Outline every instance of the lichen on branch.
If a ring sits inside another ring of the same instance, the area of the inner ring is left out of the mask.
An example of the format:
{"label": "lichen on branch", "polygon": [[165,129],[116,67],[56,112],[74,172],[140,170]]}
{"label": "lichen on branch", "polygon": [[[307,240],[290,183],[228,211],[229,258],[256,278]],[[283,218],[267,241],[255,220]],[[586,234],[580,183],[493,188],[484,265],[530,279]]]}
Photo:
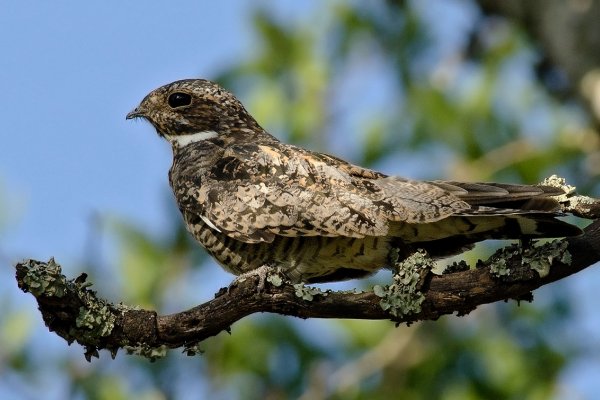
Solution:
{"label": "lichen on branch", "polygon": [[445,314],[465,315],[482,304],[508,299],[528,299],[532,290],[580,271],[600,260],[600,221],[595,221],[584,230],[584,235],[529,247],[509,246],[472,268],[466,268],[464,262],[451,266],[440,276],[430,272],[432,264],[421,252],[406,265],[406,261],[399,264],[393,283],[388,287],[380,287],[364,292],[338,292],[294,284],[275,278],[267,278],[264,290],[258,292],[256,279],[246,279],[220,291],[214,299],[191,309],[174,314],[160,316],[154,311],[112,304],[102,299],[92,290],[85,274],[73,279],[67,279],[62,273],[59,265],[52,259],[47,262],[28,260],[16,265],[16,275],[19,287],[36,298],[43,318],[49,329],[70,342],[76,341],[84,346],[86,359],[99,355],[97,350],[108,349],[114,357],[119,349],[124,348],[130,353],[141,355],[153,360],[164,355],[167,349],[181,347],[190,355],[200,352],[199,342],[223,331],[228,331],[235,322],[253,313],[268,312],[304,318],[388,319],[397,323],[408,323],[419,320],[436,319]]}

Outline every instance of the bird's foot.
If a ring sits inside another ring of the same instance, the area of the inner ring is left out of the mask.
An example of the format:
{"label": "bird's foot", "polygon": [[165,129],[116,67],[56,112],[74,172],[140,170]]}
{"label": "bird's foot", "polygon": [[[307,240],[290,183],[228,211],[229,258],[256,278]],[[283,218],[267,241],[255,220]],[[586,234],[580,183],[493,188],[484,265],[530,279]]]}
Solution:
{"label": "bird's foot", "polygon": [[280,273],[279,269],[268,265],[264,265],[256,269],[243,273],[236,277],[233,281],[227,288],[227,292],[229,293],[230,289],[240,283],[253,278],[258,277],[257,293],[261,293],[265,288],[265,284],[268,278],[273,275],[279,275]]}

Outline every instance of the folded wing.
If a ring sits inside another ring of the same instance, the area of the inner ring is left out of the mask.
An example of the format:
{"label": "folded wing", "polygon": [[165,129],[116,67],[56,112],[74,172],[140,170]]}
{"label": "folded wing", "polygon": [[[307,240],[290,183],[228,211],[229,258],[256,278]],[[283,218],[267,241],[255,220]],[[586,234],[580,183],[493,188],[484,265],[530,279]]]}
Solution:
{"label": "folded wing", "polygon": [[[287,236],[340,236],[361,238],[367,236],[383,236],[389,234],[390,222],[425,223],[439,220],[455,213],[468,210],[470,206],[445,190],[431,183],[411,181],[384,175],[346,163],[334,157],[281,144],[275,143],[271,145],[239,145],[228,148],[223,156],[206,175],[201,177],[202,185],[193,192],[184,206],[188,211],[198,214],[214,228],[244,242],[271,242],[276,235]],[[197,177],[189,176],[190,181]]]}

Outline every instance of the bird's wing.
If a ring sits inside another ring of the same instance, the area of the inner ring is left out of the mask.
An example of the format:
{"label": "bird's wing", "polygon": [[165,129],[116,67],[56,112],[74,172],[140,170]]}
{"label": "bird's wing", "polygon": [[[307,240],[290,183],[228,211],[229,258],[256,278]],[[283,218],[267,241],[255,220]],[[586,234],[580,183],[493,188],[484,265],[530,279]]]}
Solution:
{"label": "bird's wing", "polygon": [[[449,215],[468,209],[469,205],[435,185],[385,176],[376,172],[352,165],[333,157],[278,143],[265,145],[253,144],[231,146],[201,179],[202,185],[185,185],[193,189],[182,208],[198,215],[211,227],[244,242],[271,242],[276,235],[287,236],[334,236],[357,237],[387,235],[390,221],[402,221],[412,223],[425,223],[439,220]],[[195,177],[184,177],[192,182]]]}

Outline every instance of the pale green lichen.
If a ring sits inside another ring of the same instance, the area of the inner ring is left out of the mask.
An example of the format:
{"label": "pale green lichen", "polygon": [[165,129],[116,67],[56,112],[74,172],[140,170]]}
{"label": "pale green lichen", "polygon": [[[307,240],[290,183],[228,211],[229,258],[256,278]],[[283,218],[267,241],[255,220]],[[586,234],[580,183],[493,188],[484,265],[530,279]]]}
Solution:
{"label": "pale green lichen", "polygon": [[600,214],[599,209],[600,208],[599,204],[600,200],[596,199],[590,197],[577,195],[570,197],[568,203],[562,209],[567,212],[571,212],[576,215],[586,218],[591,219],[595,219],[599,218]]}
{"label": "pale green lichen", "polygon": [[566,180],[555,175],[550,177],[545,179],[540,185],[555,187],[562,189],[564,194],[557,196],[552,196],[560,203],[562,212],[570,213],[588,219],[598,219],[600,215],[600,211],[599,200],[586,196],[576,194],[576,187],[566,184]]}
{"label": "pale green lichen", "polygon": [[51,258],[47,263],[31,260],[24,261],[21,265],[26,267],[22,280],[24,289],[30,292],[39,298],[44,297],[55,297],[64,298],[68,293],[69,297],[66,301],[71,305],[76,303],[79,307],[74,324],[60,327],[57,332],[70,343],[76,340],[83,344],[86,348],[86,359],[97,356],[97,348],[102,342],[104,337],[110,335],[115,325],[117,318],[116,314],[119,310],[105,301],[97,298],[94,292],[88,289],[91,283],[86,281],[87,275],[83,274],[73,280],[68,280],[62,274],[61,267]]}
{"label": "pale green lichen", "polygon": [[185,345],[184,348],[183,352],[188,356],[193,356],[204,353],[204,351],[200,346],[200,342],[195,342],[197,343],[190,343]]}
{"label": "pale green lichen", "polygon": [[567,249],[568,247],[568,242],[563,240],[555,240],[541,245],[529,248],[524,252],[522,260],[523,265],[529,265],[529,267],[537,272],[541,278],[545,277],[549,274],[551,266],[556,260],[564,264],[569,265],[571,264],[571,255]]}
{"label": "pale green lichen", "polygon": [[67,284],[67,280],[62,273],[60,265],[56,263],[52,257],[47,264],[38,262],[34,260],[27,260],[22,264],[27,267],[27,271],[23,279],[24,287],[35,296],[44,295],[48,297],[63,297],[65,293],[65,289]]}
{"label": "pale green lichen", "polygon": [[293,285],[295,291],[295,295],[300,298],[307,301],[312,301],[315,296],[319,295],[323,296],[327,296],[328,293],[319,289],[315,287],[306,286],[302,283],[298,283]]}
{"label": "pale green lichen", "polygon": [[383,310],[387,311],[392,315],[396,317],[400,317],[420,312],[421,306],[426,297],[419,291],[424,275],[430,272],[436,263],[424,251],[418,251],[403,261],[395,263],[396,271],[393,277],[394,283],[388,286],[377,285],[372,288],[375,295],[381,298],[380,305]]}
{"label": "pale green lichen", "polygon": [[80,308],[75,322],[75,326],[71,329],[70,334],[79,340],[83,340],[88,343],[98,343],[104,337],[110,335],[115,325],[117,318],[116,314],[125,312],[125,307],[120,308],[110,304],[104,300],[97,298],[94,292],[87,290],[91,283],[76,280],[75,284],[78,289],[78,296],[83,304]]}
{"label": "pale green lichen", "polygon": [[143,357],[147,358],[152,361],[156,361],[158,359],[163,358],[167,355],[168,349],[167,345],[156,346],[158,347],[153,347],[146,345],[138,345],[136,346],[124,346],[124,347],[128,354],[132,354],[139,355]]}
{"label": "pale green lichen", "polygon": [[510,270],[509,266],[508,266],[505,258],[499,258],[501,257],[497,258],[494,258],[491,264],[490,265],[490,272],[491,272],[493,276],[498,277],[506,276],[510,275]]}
{"label": "pale green lichen", "polygon": [[551,176],[543,180],[540,184],[542,186],[547,186],[559,188],[565,192],[564,196],[568,197],[576,192],[576,187],[567,184],[565,179],[554,174]]}
{"label": "pale green lichen", "polygon": [[85,306],[80,307],[78,315],[76,319],[76,327],[88,337],[93,337],[97,338],[107,336],[111,333],[115,323],[116,317],[109,306],[98,298],[93,302],[88,302]]}
{"label": "pale green lichen", "polygon": [[[529,246],[524,248],[516,245],[512,245],[497,251],[490,259],[490,271],[496,277],[506,277],[511,275],[515,275],[515,271],[511,270],[508,260],[514,257],[521,257],[521,266],[535,270],[541,279],[549,274],[552,264],[556,261],[569,265],[571,262],[571,256],[567,249],[568,247],[568,242],[563,240],[556,240],[538,245]],[[520,279],[518,274],[516,274],[516,280]],[[522,273],[522,269],[518,270]]]}
{"label": "pale green lichen", "polygon": [[[497,278],[510,276],[512,272],[507,261],[507,260],[512,258],[516,256],[520,256],[523,250],[523,248],[516,244],[512,244],[512,245],[499,249],[490,257],[488,261],[491,274]],[[479,263],[483,263],[480,260]]]}
{"label": "pale green lichen", "polygon": [[268,274],[266,278],[266,281],[270,283],[274,286],[276,287],[280,287],[283,283],[283,280],[281,276],[277,273],[272,273],[274,274]]}
{"label": "pale green lichen", "polygon": [[[468,263],[464,260],[459,260],[461,261],[456,261],[451,264],[444,266],[442,268],[438,268],[436,267],[431,271],[437,275],[457,272],[460,272],[469,270],[471,268]],[[441,274],[440,272],[441,269]]]}
{"label": "pale green lichen", "polygon": [[[335,292],[338,294],[344,294],[353,295],[365,293],[367,292],[358,288],[352,288],[354,289],[344,290],[340,290]],[[327,294],[327,292],[324,293]]]}
{"label": "pale green lichen", "polygon": [[571,206],[574,208],[578,208],[585,209],[598,203],[598,200],[587,196],[578,195],[570,199]]}

